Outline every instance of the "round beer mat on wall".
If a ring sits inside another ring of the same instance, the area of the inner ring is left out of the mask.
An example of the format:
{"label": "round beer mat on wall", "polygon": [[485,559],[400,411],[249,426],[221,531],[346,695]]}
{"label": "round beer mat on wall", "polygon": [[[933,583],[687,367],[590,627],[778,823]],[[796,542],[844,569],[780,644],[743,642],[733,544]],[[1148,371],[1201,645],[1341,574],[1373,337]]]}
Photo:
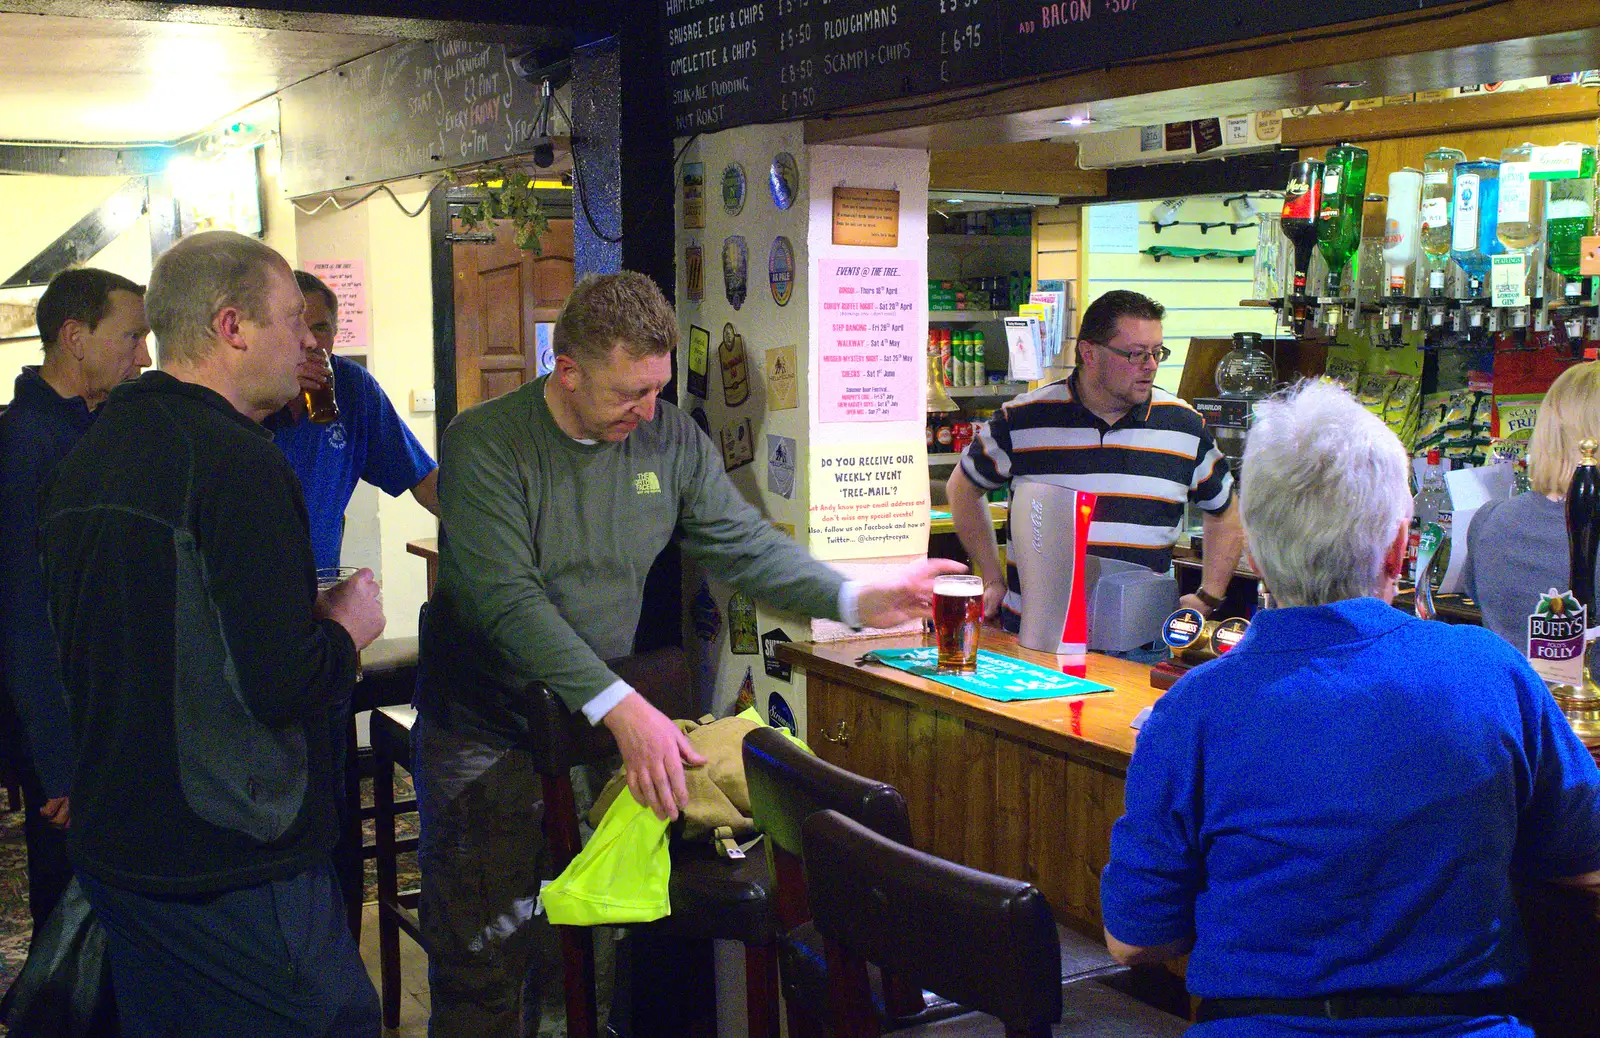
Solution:
{"label": "round beer mat on wall", "polygon": [[780,152],[773,159],[769,172],[769,187],[774,204],[780,210],[788,210],[793,204],[797,195],[799,184],[799,173],[796,161],[790,153]]}
{"label": "round beer mat on wall", "polygon": [[795,268],[795,262],[793,248],[788,237],[778,236],[774,240],[769,253],[769,282],[771,293],[778,306],[786,306],[792,296]]}
{"label": "round beer mat on wall", "polygon": [[746,194],[747,179],[744,167],[738,163],[730,163],[724,170],[722,176],[722,198],[725,211],[730,215],[738,216],[744,207]]}

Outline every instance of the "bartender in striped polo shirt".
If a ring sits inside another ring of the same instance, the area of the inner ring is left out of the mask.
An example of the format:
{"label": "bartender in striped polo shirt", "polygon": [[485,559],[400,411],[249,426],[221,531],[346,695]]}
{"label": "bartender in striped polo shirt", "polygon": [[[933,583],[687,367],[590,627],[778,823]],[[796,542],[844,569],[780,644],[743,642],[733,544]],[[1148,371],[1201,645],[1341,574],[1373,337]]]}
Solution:
{"label": "bartender in striped polo shirt", "polygon": [[1094,493],[1099,496],[1089,532],[1089,554],[1133,562],[1163,573],[1170,569],[1172,547],[1180,533],[1186,499],[1202,508],[1205,549],[1201,588],[1180,602],[1207,615],[1220,604],[1244,549],[1232,474],[1200,415],[1183,400],[1153,386],[1159,364],[1171,354],[1162,343],[1163,305],[1141,294],[1118,289],[1099,297],[1085,310],[1079,330],[1077,367],[1070,377],[1013,399],[997,412],[984,435],[974,439],[947,483],[948,503],[960,541],[985,579],[985,617],[1000,615],[1006,630],[1016,631],[1020,618],[1020,589],[1014,565],[1001,579],[997,543],[984,499],[987,492],[1018,482],[1037,481]]}

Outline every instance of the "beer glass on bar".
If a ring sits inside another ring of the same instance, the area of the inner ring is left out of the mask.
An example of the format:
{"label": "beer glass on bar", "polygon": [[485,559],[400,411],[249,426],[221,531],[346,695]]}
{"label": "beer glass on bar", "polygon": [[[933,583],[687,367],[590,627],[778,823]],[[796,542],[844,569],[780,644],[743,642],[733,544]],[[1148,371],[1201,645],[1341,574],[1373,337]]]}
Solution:
{"label": "beer glass on bar", "polygon": [[933,614],[937,654],[937,672],[943,674],[971,674],[976,672],[978,636],[983,609],[983,579],[976,575],[943,575],[936,578],[933,587]]}
{"label": "beer glass on bar", "polygon": [[323,365],[327,381],[319,388],[302,390],[303,401],[309,421],[318,424],[328,424],[338,419],[339,413],[334,387],[334,373],[330,353],[319,348],[311,353]]}

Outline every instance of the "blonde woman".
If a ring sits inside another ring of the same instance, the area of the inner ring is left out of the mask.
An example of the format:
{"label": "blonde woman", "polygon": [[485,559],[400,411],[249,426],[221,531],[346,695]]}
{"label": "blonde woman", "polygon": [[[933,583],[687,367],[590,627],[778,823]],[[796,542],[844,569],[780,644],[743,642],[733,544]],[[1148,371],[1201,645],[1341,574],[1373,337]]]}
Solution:
{"label": "blonde woman", "polygon": [[1588,362],[1571,367],[1554,381],[1541,406],[1529,450],[1531,490],[1510,500],[1485,505],[1476,512],[1467,534],[1468,558],[1465,574],[1467,590],[1483,609],[1484,625],[1525,653],[1528,621],[1541,593],[1551,588],[1566,589],[1570,586],[1569,557],[1564,504],[1565,494],[1580,457],[1578,444],[1584,439],[1600,439],[1600,363]]}

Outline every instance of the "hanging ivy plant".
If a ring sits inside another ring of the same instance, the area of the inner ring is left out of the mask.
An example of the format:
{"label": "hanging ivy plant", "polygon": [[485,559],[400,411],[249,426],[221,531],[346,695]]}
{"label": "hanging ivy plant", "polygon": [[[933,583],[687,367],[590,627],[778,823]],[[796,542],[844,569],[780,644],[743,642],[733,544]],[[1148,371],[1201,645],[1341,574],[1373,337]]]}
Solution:
{"label": "hanging ivy plant", "polygon": [[514,242],[520,248],[538,254],[542,252],[541,238],[548,228],[548,218],[536,194],[533,178],[521,170],[509,170],[503,165],[497,164],[492,167],[476,170],[458,177],[450,173],[450,180],[476,189],[481,194],[478,201],[462,208],[458,217],[467,230],[492,229],[496,221],[509,220],[514,228]]}

